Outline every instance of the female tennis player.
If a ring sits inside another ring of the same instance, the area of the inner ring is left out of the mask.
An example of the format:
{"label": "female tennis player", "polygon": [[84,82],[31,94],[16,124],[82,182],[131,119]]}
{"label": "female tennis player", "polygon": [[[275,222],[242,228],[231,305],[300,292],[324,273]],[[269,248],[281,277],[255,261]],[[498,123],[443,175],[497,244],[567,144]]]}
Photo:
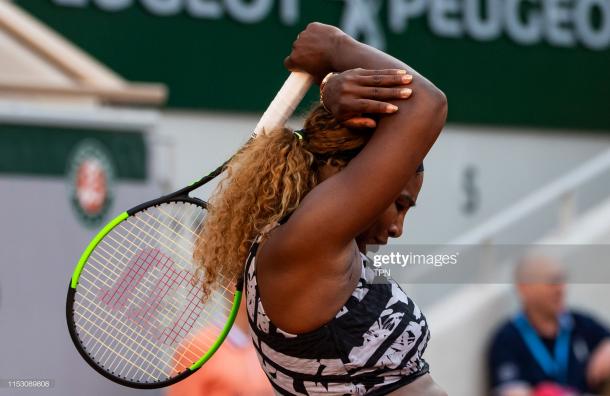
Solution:
{"label": "female tennis player", "polygon": [[[422,76],[399,60],[354,40],[335,27],[313,22],[300,34],[284,64],[291,70],[304,71],[325,82],[322,92],[323,104],[310,111],[302,130],[293,132],[284,128],[265,133],[245,146],[229,163],[225,177],[212,198],[210,211],[200,235],[195,255],[205,276],[204,287],[207,292],[244,271],[251,334],[263,368],[277,393],[282,395],[317,394],[417,395],[436,396],[445,394],[430,378],[428,365],[422,356],[430,336],[424,315],[393,280],[375,276],[364,255],[367,244],[385,244],[390,237],[402,235],[404,216],[415,205],[423,180],[422,161],[439,135],[446,119],[447,102],[443,93]],[[376,125],[374,130],[353,127]],[[326,79],[329,72],[340,73]]]}

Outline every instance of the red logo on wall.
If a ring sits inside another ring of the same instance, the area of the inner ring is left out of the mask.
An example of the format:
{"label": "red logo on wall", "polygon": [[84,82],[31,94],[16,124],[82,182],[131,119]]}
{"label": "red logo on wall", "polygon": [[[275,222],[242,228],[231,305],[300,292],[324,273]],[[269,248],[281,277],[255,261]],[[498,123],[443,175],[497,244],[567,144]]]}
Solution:
{"label": "red logo on wall", "polygon": [[107,175],[101,163],[96,159],[86,159],[78,168],[76,178],[76,194],[79,204],[83,211],[90,215],[95,215],[100,213],[104,206],[107,195]]}
{"label": "red logo on wall", "polygon": [[89,139],[78,144],[74,151],[68,166],[68,177],[71,194],[71,200],[78,217],[85,225],[93,227],[99,225],[107,212],[112,202],[112,188],[114,176],[114,169],[111,158],[104,146],[97,141]]}

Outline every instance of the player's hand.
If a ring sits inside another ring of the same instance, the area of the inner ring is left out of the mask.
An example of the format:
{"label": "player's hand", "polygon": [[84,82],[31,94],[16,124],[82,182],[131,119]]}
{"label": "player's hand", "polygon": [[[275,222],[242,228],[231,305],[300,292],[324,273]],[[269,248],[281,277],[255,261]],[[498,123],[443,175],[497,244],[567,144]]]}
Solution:
{"label": "player's hand", "polygon": [[337,27],[316,22],[308,24],[305,30],[299,34],[293,44],[291,54],[283,60],[285,67],[292,71],[303,71],[312,75],[316,80],[318,84],[328,72],[332,71],[333,58],[336,54],[341,38],[346,35]]}
{"label": "player's hand", "polygon": [[322,99],[326,108],[332,113],[334,118],[342,122],[345,126],[355,128],[376,128],[376,120],[364,115],[377,115],[392,114],[399,110],[397,106],[386,101],[393,100],[402,100],[410,98],[413,92],[408,86],[414,78],[403,70],[396,69],[376,70],[353,69],[332,76],[327,81],[322,90]]}

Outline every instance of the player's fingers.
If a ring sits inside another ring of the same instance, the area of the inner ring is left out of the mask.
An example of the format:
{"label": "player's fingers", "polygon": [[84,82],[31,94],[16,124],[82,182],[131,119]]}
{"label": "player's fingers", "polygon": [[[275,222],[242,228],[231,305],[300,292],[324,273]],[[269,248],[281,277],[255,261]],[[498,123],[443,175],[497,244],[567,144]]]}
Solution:
{"label": "player's fingers", "polygon": [[293,71],[295,70],[294,62],[292,60],[290,55],[284,59],[284,65],[286,69]]}
{"label": "player's fingers", "polygon": [[373,75],[359,75],[356,79],[357,83],[364,86],[379,86],[384,87],[410,84],[413,80],[413,76],[409,74],[375,74]]}
{"label": "player's fingers", "polygon": [[374,119],[363,117],[356,117],[343,121],[343,123],[342,124],[349,128],[354,128],[358,129],[367,128],[374,128],[376,127],[376,123]]}
{"label": "player's fingers", "polygon": [[408,74],[406,70],[402,69],[366,69],[358,68],[360,69],[356,69],[360,75],[368,76],[377,75],[404,75]]}
{"label": "player's fingers", "polygon": [[389,88],[377,87],[360,87],[354,88],[354,94],[362,98],[380,100],[389,100],[408,99],[412,94],[412,88],[402,87]]}
{"label": "player's fingers", "polygon": [[389,103],[367,99],[356,99],[353,108],[354,112],[358,114],[391,114],[398,111],[398,107],[395,105]]}

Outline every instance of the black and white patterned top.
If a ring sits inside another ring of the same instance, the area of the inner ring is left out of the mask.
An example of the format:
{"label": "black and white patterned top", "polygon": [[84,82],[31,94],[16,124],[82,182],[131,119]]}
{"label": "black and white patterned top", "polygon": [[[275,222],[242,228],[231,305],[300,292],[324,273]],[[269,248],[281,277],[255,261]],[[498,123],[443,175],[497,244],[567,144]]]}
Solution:
{"label": "black and white patterned top", "polygon": [[257,284],[255,256],[260,240],[260,236],[250,250],[245,269],[245,283],[247,307],[251,335],[263,369],[279,395],[384,395],[409,383],[429,371],[429,366],[422,357],[430,336],[425,316],[394,280],[376,276],[374,272],[366,263],[369,259],[363,254],[362,272],[357,286],[348,300],[331,321],[316,330],[298,335],[285,332],[273,325],[262,307]]}

